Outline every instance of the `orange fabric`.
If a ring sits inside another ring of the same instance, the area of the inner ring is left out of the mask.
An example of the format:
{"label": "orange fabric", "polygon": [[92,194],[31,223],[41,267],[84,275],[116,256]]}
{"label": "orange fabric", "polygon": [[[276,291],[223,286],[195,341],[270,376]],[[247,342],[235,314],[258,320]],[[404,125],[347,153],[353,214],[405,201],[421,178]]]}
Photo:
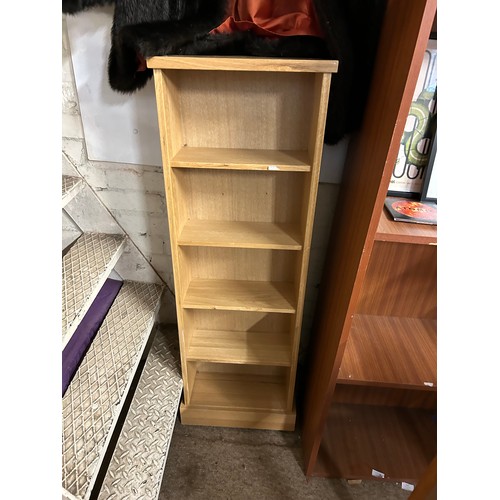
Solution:
{"label": "orange fabric", "polygon": [[214,34],[226,34],[241,31],[250,30],[258,35],[270,37],[300,35],[322,36],[321,31],[315,13],[312,0],[232,0],[231,14],[223,23],[209,33]]}

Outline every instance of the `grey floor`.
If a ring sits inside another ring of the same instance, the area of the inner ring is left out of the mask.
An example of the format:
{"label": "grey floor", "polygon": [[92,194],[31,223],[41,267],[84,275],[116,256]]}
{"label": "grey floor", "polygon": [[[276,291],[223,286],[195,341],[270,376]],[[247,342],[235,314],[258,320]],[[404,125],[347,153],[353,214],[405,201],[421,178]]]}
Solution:
{"label": "grey floor", "polygon": [[401,484],[374,480],[352,485],[343,480],[318,478],[307,479],[304,477],[300,433],[193,426],[184,426],[177,421],[172,438],[159,499],[164,500],[188,500],[193,499],[220,500],[287,500],[340,499],[344,500],[385,499],[407,499],[411,493],[401,489]]}

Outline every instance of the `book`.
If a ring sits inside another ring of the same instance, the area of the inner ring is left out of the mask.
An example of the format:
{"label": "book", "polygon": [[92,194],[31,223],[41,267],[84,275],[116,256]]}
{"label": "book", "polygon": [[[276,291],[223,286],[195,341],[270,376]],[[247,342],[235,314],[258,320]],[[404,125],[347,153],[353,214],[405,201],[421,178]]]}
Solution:
{"label": "book", "polygon": [[420,71],[402,136],[400,141],[398,153],[391,177],[388,190],[390,196],[400,196],[396,193],[413,193],[417,195],[422,192],[422,187],[431,155],[431,149],[433,138],[437,129],[437,39],[429,39]]}
{"label": "book", "polygon": [[433,225],[437,225],[437,203],[429,201],[417,200],[398,197],[386,197],[385,206],[394,221],[416,223]]}

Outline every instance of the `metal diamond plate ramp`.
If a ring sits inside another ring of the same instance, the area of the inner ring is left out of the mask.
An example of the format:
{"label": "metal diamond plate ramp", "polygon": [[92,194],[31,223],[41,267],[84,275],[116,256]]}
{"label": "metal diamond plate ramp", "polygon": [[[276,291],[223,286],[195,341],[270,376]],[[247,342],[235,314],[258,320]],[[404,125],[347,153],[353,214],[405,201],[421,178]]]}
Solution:
{"label": "metal diamond plate ramp", "polygon": [[79,191],[83,188],[84,184],[82,179],[78,177],[63,175],[62,178],[62,208],[77,195]]}
{"label": "metal diamond plate ramp", "polygon": [[159,495],[163,474],[183,388],[178,350],[177,331],[173,326],[170,330],[158,331],[155,338],[120,435],[99,495],[99,500],[132,499],[141,499],[156,500]]}
{"label": "metal diamond plate ramp", "polygon": [[120,235],[85,233],[80,237],[63,258],[62,268],[62,347],[64,348],[92,303],[104,282],[108,277],[123,251],[125,244],[125,237]]}
{"label": "metal diamond plate ramp", "polygon": [[120,291],[63,398],[62,475],[63,494],[69,498],[88,499],[95,481],[111,436],[153,326],[161,295],[162,288],[157,285],[125,281]]}

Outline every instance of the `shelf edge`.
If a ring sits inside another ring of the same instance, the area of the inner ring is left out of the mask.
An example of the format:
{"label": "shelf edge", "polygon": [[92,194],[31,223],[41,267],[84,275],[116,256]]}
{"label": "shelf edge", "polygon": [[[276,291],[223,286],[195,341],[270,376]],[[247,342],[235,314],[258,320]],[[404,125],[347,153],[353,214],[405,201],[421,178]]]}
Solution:
{"label": "shelf edge", "polygon": [[337,73],[339,64],[337,60],[293,59],[256,57],[210,56],[154,56],[146,60],[147,67],[153,69],[177,69],[192,70],[257,71],[283,72]]}

